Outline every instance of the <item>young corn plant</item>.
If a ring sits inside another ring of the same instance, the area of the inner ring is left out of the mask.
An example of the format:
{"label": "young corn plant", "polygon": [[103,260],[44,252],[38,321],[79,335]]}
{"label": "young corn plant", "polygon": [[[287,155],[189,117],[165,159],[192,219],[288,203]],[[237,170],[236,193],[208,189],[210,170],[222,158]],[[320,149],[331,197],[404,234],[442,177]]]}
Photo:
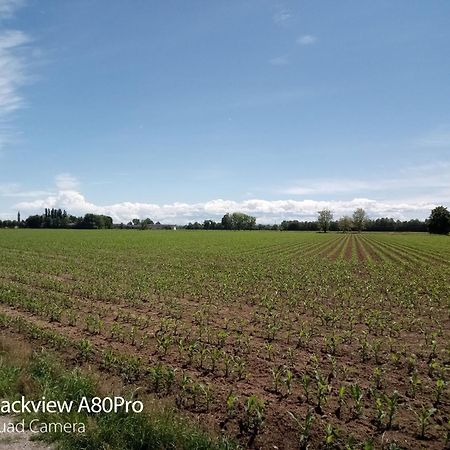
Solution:
{"label": "young corn plant", "polygon": [[232,355],[228,354],[229,353],[224,352],[223,356],[224,368],[224,374],[225,378],[228,378],[233,372],[233,359]]}
{"label": "young corn plant", "polygon": [[345,398],[346,390],[345,386],[340,386],[339,390],[338,391],[338,406],[335,412],[336,416],[340,419],[342,416],[343,409],[346,403]]}
{"label": "young corn plant", "polygon": [[427,408],[423,405],[418,412],[413,410],[417,418],[418,423],[419,437],[421,439],[426,439],[426,433],[431,421],[432,416],[438,411],[434,408]]}
{"label": "young corn plant", "polygon": [[337,355],[342,339],[341,337],[334,334],[333,334],[329,337],[325,336],[324,339],[325,346],[326,352],[333,356]]}
{"label": "young corn plant", "polygon": [[382,342],[379,338],[372,343],[372,350],[376,364],[378,365],[381,364],[381,358]]}
{"label": "young corn plant", "polygon": [[86,361],[90,359],[94,352],[94,348],[92,342],[87,339],[82,339],[77,343],[79,357],[82,361]]}
{"label": "young corn plant", "polygon": [[232,392],[231,391],[227,398],[226,402],[227,418],[229,420],[233,419],[236,415],[237,413],[237,403],[238,397]]}
{"label": "young corn plant", "polygon": [[431,378],[439,377],[441,372],[440,365],[439,367],[439,363],[436,358],[435,360],[434,358],[430,360],[428,364],[428,376]]}
{"label": "young corn plant", "polygon": [[199,385],[199,390],[203,398],[206,411],[207,413],[210,409],[210,407],[213,400],[213,391],[210,385],[200,384]]}
{"label": "young corn plant", "polygon": [[183,373],[180,380],[179,384],[180,386],[180,390],[178,400],[178,404],[183,407],[187,407],[190,394],[190,387],[192,383],[192,379],[187,375]]}
{"label": "young corn plant", "polygon": [[376,427],[379,429],[377,430],[383,430],[385,426],[384,422],[386,415],[384,400],[382,396],[378,394],[375,398],[375,419],[374,419]]}
{"label": "young corn plant", "polygon": [[268,342],[269,343],[266,343],[264,347],[265,351],[265,356],[267,360],[271,361],[273,357],[274,349],[274,347],[272,343]]}
{"label": "young corn plant", "polygon": [[446,386],[446,382],[442,379],[438,378],[435,383],[434,396],[434,406],[436,406],[440,404],[443,391],[444,391]]}
{"label": "young corn plant", "polygon": [[279,367],[272,368],[271,371],[272,380],[273,388],[275,393],[278,394],[280,393],[279,386],[282,379],[283,371],[283,367],[281,366],[277,366]]}
{"label": "young corn plant", "polygon": [[294,376],[292,371],[290,369],[286,369],[284,372],[284,376],[285,375],[282,380],[286,388],[287,395],[290,396],[292,393],[292,384],[294,380]]}
{"label": "young corn plant", "polygon": [[167,334],[163,335],[156,338],[158,351],[161,356],[166,356],[169,349],[173,342],[173,337]]}
{"label": "young corn plant", "polygon": [[326,379],[321,376],[320,374],[316,373],[317,393],[317,399],[316,410],[320,415],[322,412],[322,406],[327,403],[328,395],[331,391],[331,387],[328,383]]}
{"label": "young corn plant", "polygon": [[412,354],[407,358],[407,363],[406,361],[407,366],[407,370],[409,375],[412,375],[416,370],[417,363],[417,359],[416,355]]}
{"label": "young corn plant", "polygon": [[288,366],[292,368],[295,366],[295,354],[294,350],[290,347],[288,347],[286,351],[286,353],[285,358],[286,358],[288,362]]}
{"label": "young corn plant", "polygon": [[429,362],[437,357],[437,342],[435,338],[431,340],[430,347],[430,351],[428,359],[428,363]]}
{"label": "young corn plant", "polygon": [[324,445],[325,443],[325,449],[328,449],[333,448],[335,443],[338,438],[339,432],[338,434],[338,429],[330,423],[328,423],[325,428],[325,440]]}
{"label": "young corn plant", "polygon": [[66,316],[68,323],[69,326],[74,327],[76,324],[78,319],[78,315],[72,310],[68,310]]}
{"label": "young corn plant", "polygon": [[367,338],[367,333],[364,332],[363,337],[358,341],[360,341],[359,346],[359,351],[361,358],[362,362],[367,362],[369,359],[369,355],[370,345]]}
{"label": "young corn plant", "polygon": [[309,403],[310,401],[310,386],[312,381],[310,376],[306,373],[302,375],[301,381],[302,385],[305,395],[306,399],[306,403]]}
{"label": "young corn plant", "polygon": [[363,392],[361,388],[358,384],[354,384],[350,386],[350,391],[351,399],[352,397],[354,403],[355,415],[356,417],[360,417],[362,415],[363,401]]}
{"label": "young corn plant", "polygon": [[134,324],[131,328],[130,333],[130,341],[131,345],[135,346],[136,345],[137,337],[137,328]]}
{"label": "young corn plant", "polygon": [[260,431],[263,426],[265,417],[265,405],[263,401],[254,395],[250,395],[245,403],[244,408],[244,415],[242,423],[244,430],[250,433],[253,440]]}
{"label": "young corn plant", "polygon": [[220,330],[217,334],[217,345],[221,348],[223,348],[229,335],[229,333],[228,332],[224,330]]}
{"label": "young corn plant", "polygon": [[338,366],[336,357],[332,355],[327,355],[327,357],[330,363],[331,367],[331,372],[329,376],[329,377],[336,378],[338,374]]}
{"label": "young corn plant", "polygon": [[233,359],[233,370],[236,374],[239,381],[245,379],[247,375],[247,366],[246,362],[242,357],[236,356]]}
{"label": "young corn plant", "polygon": [[383,369],[381,366],[377,366],[376,368],[375,366],[373,373],[373,377],[375,388],[375,389],[379,390],[382,388],[383,382]]}
{"label": "young corn plant", "polygon": [[415,398],[417,393],[421,385],[421,381],[417,372],[415,370],[409,378],[410,386],[410,394],[412,398]]}
{"label": "young corn plant", "polygon": [[103,323],[101,319],[99,317],[88,314],[85,318],[86,329],[89,333],[94,334],[100,334],[103,327]]}
{"label": "young corn plant", "polygon": [[398,392],[394,391],[390,396],[386,395],[385,400],[387,408],[387,429],[391,429],[392,428],[393,420],[398,408]]}
{"label": "young corn plant", "polygon": [[296,425],[298,434],[298,442],[299,450],[308,450],[309,446],[312,426],[315,419],[313,411],[309,410],[303,422],[292,412],[287,412]]}
{"label": "young corn plant", "polygon": [[223,355],[223,351],[220,349],[214,347],[210,352],[211,367],[211,371],[213,374],[216,370],[217,364],[220,359],[221,359]]}
{"label": "young corn plant", "polygon": [[309,330],[301,330],[298,334],[297,338],[297,342],[296,347],[299,348],[306,348],[308,345],[311,339],[311,334]]}

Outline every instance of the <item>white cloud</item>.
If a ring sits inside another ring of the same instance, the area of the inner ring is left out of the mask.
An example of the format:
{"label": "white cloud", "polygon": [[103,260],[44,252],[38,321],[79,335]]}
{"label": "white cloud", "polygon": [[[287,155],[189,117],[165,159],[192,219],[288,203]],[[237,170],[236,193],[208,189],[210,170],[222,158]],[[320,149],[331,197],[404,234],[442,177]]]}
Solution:
{"label": "white cloud", "polygon": [[73,214],[81,215],[87,212],[111,215],[116,223],[126,222],[136,217],[141,218],[150,217],[161,222],[182,224],[190,221],[201,220],[212,218],[218,220],[227,212],[239,211],[250,214],[255,215],[259,221],[270,222],[280,221],[286,219],[312,219],[316,217],[318,209],[329,208],[338,216],[351,213],[358,207],[364,207],[371,217],[391,216],[397,218],[420,217],[425,218],[436,204],[429,202],[407,202],[381,201],[365,198],[355,198],[351,200],[335,201],[299,200],[274,200],[254,199],[239,201],[220,199],[216,199],[200,203],[173,203],[160,205],[153,203],[125,202],[102,206],[88,201],[80,192],[64,190],[42,199],[21,202],[14,206],[24,212],[33,213],[42,211],[46,207],[63,208]]}
{"label": "white cloud", "polygon": [[[349,198],[344,200],[290,199],[269,200],[254,198],[238,201],[226,199],[214,199],[206,202],[188,203],[175,202],[166,204],[161,204],[146,202],[123,202],[106,205],[99,205],[89,201],[79,190],[79,181],[72,175],[64,172],[55,177],[56,193],[33,191],[29,192],[28,199],[14,205],[14,211],[20,209],[23,214],[32,214],[42,212],[44,208],[62,208],[75,215],[83,215],[87,212],[110,215],[116,223],[127,222],[133,218],[143,218],[148,217],[162,222],[182,224],[192,221],[202,221],[209,218],[219,220],[227,212],[239,211],[256,216],[259,223],[273,223],[288,219],[310,220],[316,218],[318,209],[330,208],[337,217],[351,213],[358,207],[364,208],[372,218],[389,216],[400,219],[417,218],[426,219],[432,209],[439,204],[450,202],[450,162],[440,161],[413,167],[407,167],[398,171],[399,175],[394,179],[362,180],[310,180],[302,186],[291,187],[284,192],[292,195],[347,194]],[[27,192],[22,192],[16,184],[0,185],[0,195],[26,197]],[[365,195],[357,196],[360,191],[377,192],[378,197],[384,191],[382,199],[375,199]],[[403,198],[399,198],[402,188],[406,194]],[[415,194],[411,187],[420,188]]]}
{"label": "white cloud", "polygon": [[24,0],[0,0],[0,19],[6,19],[10,18],[14,15],[15,11],[24,5]]}
{"label": "white cloud", "polygon": [[323,179],[307,179],[302,182],[281,190],[282,193],[292,195],[316,195],[349,193],[353,194],[367,192],[398,192],[402,190],[436,190],[450,188],[450,162],[441,161],[431,163],[417,166],[409,167],[399,170],[397,175],[389,178],[377,178],[351,179],[347,178]]}
{"label": "white cloud", "polygon": [[275,57],[269,60],[269,62],[271,65],[278,66],[287,65],[289,62],[288,57],[285,55],[281,56]]}
{"label": "white cloud", "polygon": [[[29,36],[20,30],[4,30],[0,32],[0,152],[7,145],[15,140],[15,133],[9,122],[12,118],[12,114],[24,106],[24,100],[20,92],[20,88],[28,81],[25,58],[23,52],[25,45],[30,42]],[[20,0],[0,0],[0,20],[12,17],[16,10],[25,3]]]}
{"label": "white cloud", "polygon": [[311,45],[317,42],[317,37],[312,35],[304,35],[302,36],[301,36],[296,40],[297,44],[304,46]]}
{"label": "white cloud", "polygon": [[15,183],[4,183],[0,185],[0,196],[5,197],[21,197],[25,198],[40,197],[44,196],[51,195],[51,192],[44,190],[38,190],[26,191],[22,190],[19,184]]}
{"label": "white cloud", "polygon": [[61,173],[55,177],[55,183],[57,188],[61,191],[70,191],[78,189],[79,183],[77,179],[77,178],[68,173]]}
{"label": "white cloud", "polygon": [[292,15],[289,10],[285,9],[281,9],[274,14],[273,19],[274,23],[278,25],[282,25],[284,24],[292,18]]}
{"label": "white cloud", "polygon": [[0,33],[0,118],[3,119],[10,114],[23,106],[23,99],[19,92],[19,88],[26,82],[25,65],[23,59],[18,50],[29,41],[27,35],[20,31],[16,30],[10,30]]}

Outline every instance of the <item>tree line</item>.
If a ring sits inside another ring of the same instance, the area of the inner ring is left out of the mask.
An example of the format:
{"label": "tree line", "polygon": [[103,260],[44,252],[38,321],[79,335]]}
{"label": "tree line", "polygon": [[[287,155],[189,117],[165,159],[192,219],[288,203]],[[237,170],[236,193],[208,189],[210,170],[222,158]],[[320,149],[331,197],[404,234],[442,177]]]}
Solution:
{"label": "tree line", "polygon": [[[341,217],[337,220],[333,220],[333,213],[328,208],[318,212],[317,224],[317,229],[323,232],[332,231],[338,231],[345,232],[356,231],[360,232],[364,230],[368,231],[417,232],[429,232],[435,234],[448,234],[450,231],[450,212],[444,206],[440,206],[433,209],[428,219],[424,221],[413,219],[405,221],[395,220],[392,218],[378,218],[373,220],[369,219],[364,209],[358,208],[354,211],[352,216],[345,216]],[[293,225],[289,224],[292,230]]]}
{"label": "tree line", "polygon": [[44,213],[39,215],[32,215],[23,220],[20,217],[20,213],[18,213],[17,220],[10,220],[0,221],[0,227],[12,228],[17,227],[22,228],[64,228],[87,229],[107,229],[112,228],[113,224],[112,218],[108,216],[89,213],[81,217],[78,217],[67,213],[66,210],[45,208]]}
{"label": "tree line", "polygon": [[[239,212],[226,213],[219,222],[209,219],[199,222],[190,223],[181,228],[199,230],[270,230],[293,231],[320,231],[325,232],[332,231],[349,232],[354,231],[415,232],[427,232],[447,235],[450,231],[450,212],[443,206],[438,206],[432,210],[429,218],[423,221],[416,219],[402,221],[391,218],[384,218],[370,219],[364,209],[358,207],[351,216],[344,215],[335,221],[333,211],[326,209],[318,212],[317,220],[312,221],[285,220],[279,224],[256,224],[256,217]],[[159,222],[154,223],[151,219],[134,219],[127,224],[114,225],[111,217],[89,213],[80,218],[69,214],[64,210],[46,208],[43,215],[30,215],[26,220],[21,220],[19,212],[16,220],[10,220],[0,221],[0,227],[7,228],[21,227],[28,228],[68,228],[91,229],[130,228],[148,229],[155,225],[159,225],[164,228]]]}
{"label": "tree line", "polygon": [[429,218],[425,220],[413,219],[401,221],[386,217],[384,218],[370,219],[364,209],[358,207],[351,216],[343,216],[334,221],[332,210],[326,209],[318,212],[317,221],[284,220],[279,224],[272,224],[266,225],[256,224],[256,218],[242,213],[225,214],[220,222],[208,219],[202,223],[198,222],[190,223],[183,228],[187,229],[202,230],[270,230],[293,231],[320,231],[324,232],[333,231],[349,232],[354,231],[360,232],[364,231],[405,232],[426,232],[444,234],[450,233],[450,213],[445,207],[441,206],[433,209]]}

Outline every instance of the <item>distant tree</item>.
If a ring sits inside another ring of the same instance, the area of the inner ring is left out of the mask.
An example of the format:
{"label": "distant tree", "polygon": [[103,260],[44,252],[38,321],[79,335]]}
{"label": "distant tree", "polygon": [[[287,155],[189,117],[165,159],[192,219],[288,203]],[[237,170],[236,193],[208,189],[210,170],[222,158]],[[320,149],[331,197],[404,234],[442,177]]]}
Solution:
{"label": "distant tree", "polygon": [[367,215],[364,209],[360,208],[358,208],[354,211],[353,216],[353,225],[358,232],[360,232],[364,229],[366,228],[367,218],[368,220]]}
{"label": "distant tree", "polygon": [[146,229],[150,228],[150,225],[152,225],[155,223],[149,218],[145,218],[147,219],[143,219],[140,223],[141,229],[145,230]]}
{"label": "distant tree", "polygon": [[217,223],[213,220],[204,220],[203,225],[203,229],[208,230],[220,229],[221,227],[221,225]]}
{"label": "distant tree", "polygon": [[134,226],[138,226],[140,223],[140,219],[136,218],[131,220],[133,221],[132,222]]}
{"label": "distant tree", "polygon": [[193,223],[189,222],[188,225],[185,226],[186,229],[193,230],[198,230],[203,229],[203,225],[196,221],[196,222]]}
{"label": "distant tree", "polygon": [[279,228],[284,231],[317,231],[318,229],[318,225],[316,221],[305,221],[301,222],[297,220],[285,220],[283,221],[282,221]]}
{"label": "distant tree", "polygon": [[233,225],[231,217],[229,213],[226,213],[222,218],[221,222],[223,229],[227,230],[231,230]]}
{"label": "distant tree", "polygon": [[437,234],[448,234],[450,230],[450,213],[446,207],[442,206],[438,206],[432,210],[428,222],[428,228],[430,233]]}
{"label": "distant tree", "polygon": [[248,230],[255,229],[256,225],[256,218],[252,216],[239,212],[235,212],[231,214],[228,213],[224,215],[221,221],[222,228],[226,230]]}
{"label": "distant tree", "polygon": [[342,216],[338,221],[338,227],[339,231],[346,232],[347,232],[351,231],[353,224],[351,217],[347,216]]}
{"label": "distant tree", "polygon": [[112,228],[112,224],[113,222],[111,217],[103,215],[99,215],[88,213],[84,217],[77,220],[76,228],[93,229],[107,229]]}
{"label": "distant tree", "polygon": [[44,219],[43,216],[39,215],[31,215],[33,216],[29,216],[25,221],[25,226],[29,228],[39,228],[43,226]]}
{"label": "distant tree", "polygon": [[235,230],[250,230],[254,228],[255,228],[256,222],[256,218],[252,216],[242,213],[238,212],[234,212],[231,216],[232,222],[232,228]]}
{"label": "distant tree", "polygon": [[320,231],[321,230],[325,233],[330,229],[330,225],[333,218],[333,216],[332,212],[328,209],[324,209],[324,210],[318,212],[318,218],[317,220]]}

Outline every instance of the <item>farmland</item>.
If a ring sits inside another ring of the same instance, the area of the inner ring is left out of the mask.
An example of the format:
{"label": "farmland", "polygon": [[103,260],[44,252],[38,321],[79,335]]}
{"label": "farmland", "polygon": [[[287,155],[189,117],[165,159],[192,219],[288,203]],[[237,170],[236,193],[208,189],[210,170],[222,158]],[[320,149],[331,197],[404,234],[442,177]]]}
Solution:
{"label": "farmland", "polygon": [[360,234],[198,231],[160,231],[0,230],[0,325],[2,333],[19,334],[38,346],[53,347],[70,362],[120,376],[124,383],[140,385],[146,392],[175,404],[186,415],[238,440],[243,447],[277,448],[371,448],[397,443],[389,448],[441,449],[448,445],[450,410],[449,388],[450,346],[450,239],[444,235],[364,233]]}

